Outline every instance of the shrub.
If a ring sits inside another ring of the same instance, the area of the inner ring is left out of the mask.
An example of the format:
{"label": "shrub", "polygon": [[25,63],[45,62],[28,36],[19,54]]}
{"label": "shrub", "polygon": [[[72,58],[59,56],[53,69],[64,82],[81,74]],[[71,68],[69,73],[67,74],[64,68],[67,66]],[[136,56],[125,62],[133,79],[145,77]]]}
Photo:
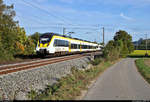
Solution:
{"label": "shrub", "polygon": [[101,63],[102,61],[102,59],[101,58],[97,58],[93,61],[91,61],[91,64],[95,66]]}

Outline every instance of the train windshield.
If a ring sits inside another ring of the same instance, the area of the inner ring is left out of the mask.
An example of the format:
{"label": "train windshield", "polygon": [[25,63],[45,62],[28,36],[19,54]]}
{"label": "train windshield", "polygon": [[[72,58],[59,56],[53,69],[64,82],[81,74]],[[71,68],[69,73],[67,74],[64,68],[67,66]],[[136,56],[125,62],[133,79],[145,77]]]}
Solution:
{"label": "train windshield", "polygon": [[40,43],[44,44],[47,43],[49,43],[50,42],[52,38],[52,34],[44,34],[40,36],[40,41],[39,39]]}

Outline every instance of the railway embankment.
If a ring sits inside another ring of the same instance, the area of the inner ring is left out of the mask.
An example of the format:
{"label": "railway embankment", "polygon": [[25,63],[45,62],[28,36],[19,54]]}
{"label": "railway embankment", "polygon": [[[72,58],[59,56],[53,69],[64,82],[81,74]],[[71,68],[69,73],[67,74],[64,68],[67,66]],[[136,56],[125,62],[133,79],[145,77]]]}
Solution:
{"label": "railway embankment", "polygon": [[79,70],[83,70],[89,68],[91,68],[90,67],[89,63],[91,59],[89,56],[84,56],[86,57],[83,57],[75,59],[65,61],[56,63],[43,66],[37,67],[39,68],[30,69],[22,71],[12,73],[5,75],[1,75],[0,78],[0,100],[15,100],[13,99],[20,100],[26,100],[27,98],[28,93],[32,90],[38,91],[38,93],[40,89],[42,93],[42,90],[47,87],[47,85],[51,85],[57,82],[57,80],[66,75],[71,73],[71,70],[73,67],[79,69]]}

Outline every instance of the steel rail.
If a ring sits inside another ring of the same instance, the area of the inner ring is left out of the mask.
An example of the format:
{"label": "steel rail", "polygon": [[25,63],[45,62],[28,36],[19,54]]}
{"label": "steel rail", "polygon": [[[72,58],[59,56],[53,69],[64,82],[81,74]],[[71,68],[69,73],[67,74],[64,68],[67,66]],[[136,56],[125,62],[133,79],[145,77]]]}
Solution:
{"label": "steel rail", "polygon": [[48,59],[48,60],[33,62],[32,64],[32,62],[24,64],[21,64],[9,66],[1,67],[0,70],[0,75],[8,74],[9,73],[16,72],[29,69],[38,68],[38,67],[46,65],[60,62],[69,60],[83,57],[85,55],[75,55],[71,56],[67,57],[69,56],[65,57],[67,56],[63,57],[61,57],[53,59]]}

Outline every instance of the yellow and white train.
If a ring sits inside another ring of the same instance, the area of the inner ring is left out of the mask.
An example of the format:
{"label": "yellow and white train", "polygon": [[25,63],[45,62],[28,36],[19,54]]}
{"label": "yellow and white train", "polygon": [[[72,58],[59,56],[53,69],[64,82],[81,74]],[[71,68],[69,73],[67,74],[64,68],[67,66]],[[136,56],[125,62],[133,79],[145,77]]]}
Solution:
{"label": "yellow and white train", "polygon": [[36,53],[39,55],[47,55],[49,54],[62,55],[74,53],[76,53],[89,52],[101,50],[101,45],[98,44],[93,42],[83,40],[75,38],[68,37],[53,33],[45,33],[41,35],[38,42],[36,49]]}

